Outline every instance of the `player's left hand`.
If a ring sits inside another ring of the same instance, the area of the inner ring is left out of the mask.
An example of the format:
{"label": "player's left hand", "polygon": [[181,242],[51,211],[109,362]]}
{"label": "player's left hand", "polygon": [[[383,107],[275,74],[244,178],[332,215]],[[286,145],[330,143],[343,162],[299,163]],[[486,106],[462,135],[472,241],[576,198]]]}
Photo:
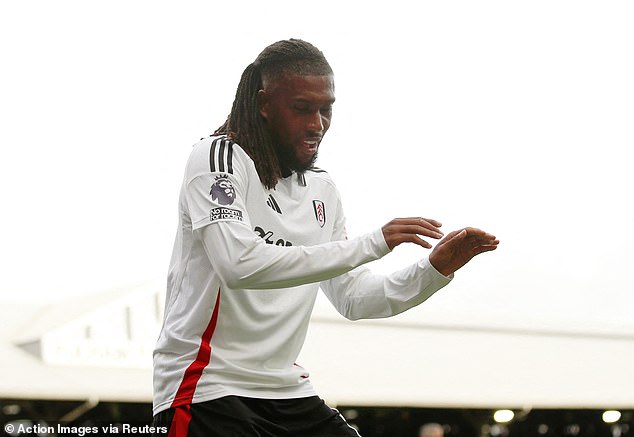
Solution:
{"label": "player's left hand", "polygon": [[436,270],[445,276],[449,276],[462,267],[478,254],[494,250],[498,247],[499,241],[496,237],[477,228],[468,227],[461,230],[454,231],[450,233],[438,243],[430,255],[429,260]]}

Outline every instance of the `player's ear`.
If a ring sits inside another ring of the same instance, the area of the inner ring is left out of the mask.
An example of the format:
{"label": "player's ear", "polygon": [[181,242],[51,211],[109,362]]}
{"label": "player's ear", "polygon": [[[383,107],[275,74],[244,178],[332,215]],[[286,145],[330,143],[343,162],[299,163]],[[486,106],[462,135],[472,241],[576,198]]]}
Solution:
{"label": "player's ear", "polygon": [[270,102],[269,97],[265,90],[260,89],[257,94],[257,99],[258,109],[261,116],[266,120],[268,120],[269,109],[270,107]]}

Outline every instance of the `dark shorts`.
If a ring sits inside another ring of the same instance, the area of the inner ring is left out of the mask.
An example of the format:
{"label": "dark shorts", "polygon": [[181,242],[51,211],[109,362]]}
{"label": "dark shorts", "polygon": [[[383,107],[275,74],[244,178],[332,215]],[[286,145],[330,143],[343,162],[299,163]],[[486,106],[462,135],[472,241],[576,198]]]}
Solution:
{"label": "dark shorts", "polygon": [[215,400],[172,408],[161,412],[154,416],[153,426],[168,432],[154,435],[164,437],[340,437],[359,436],[355,429],[350,427],[338,411],[330,408],[317,396],[293,399],[257,399],[233,396],[229,396]]}

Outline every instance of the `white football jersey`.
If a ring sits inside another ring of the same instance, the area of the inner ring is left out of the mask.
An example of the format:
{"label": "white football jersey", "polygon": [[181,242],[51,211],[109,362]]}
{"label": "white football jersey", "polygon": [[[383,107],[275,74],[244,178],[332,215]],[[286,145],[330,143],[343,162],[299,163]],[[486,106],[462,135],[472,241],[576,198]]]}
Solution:
{"label": "white football jersey", "polygon": [[350,319],[388,317],[419,304],[450,281],[435,270],[426,259],[389,276],[375,275],[361,265],[389,253],[381,229],[359,238],[346,240],[345,221],[339,194],[328,174],[318,169],[297,173],[279,181],[274,190],[268,190],[261,183],[253,162],[242,148],[225,137],[209,137],[195,145],[187,165],[179,200],[179,224],[169,271],[164,321],[154,354],[154,413],[173,407],[234,395],[259,398],[295,398],[315,395],[307,371],[295,362],[305,339],[311,312],[320,286],[339,312]]}

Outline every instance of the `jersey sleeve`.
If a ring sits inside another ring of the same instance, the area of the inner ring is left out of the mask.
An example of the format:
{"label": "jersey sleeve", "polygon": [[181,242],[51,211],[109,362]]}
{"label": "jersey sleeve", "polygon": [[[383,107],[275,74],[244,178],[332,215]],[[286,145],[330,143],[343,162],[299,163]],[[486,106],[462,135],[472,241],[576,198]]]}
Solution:
{"label": "jersey sleeve", "polygon": [[192,225],[192,229],[196,230],[212,223],[223,222],[231,222],[249,225],[249,219],[245,205],[246,195],[248,187],[248,180],[245,160],[237,146],[228,139],[220,137],[215,139],[205,141],[196,145],[187,166],[185,185],[185,196],[188,210]]}
{"label": "jersey sleeve", "polygon": [[351,320],[385,318],[401,313],[420,304],[449,283],[451,279],[440,274],[429,262],[427,257],[406,268],[388,275],[381,275],[375,274],[365,267],[360,267],[336,277],[321,283],[321,287],[325,294],[340,314]]}
{"label": "jersey sleeve", "polygon": [[[372,272],[364,265],[336,277],[321,282],[320,286],[324,293],[340,314],[351,320],[379,318],[389,317],[405,311],[420,304],[449,283],[452,278],[446,277],[441,274],[431,265],[427,257],[399,271],[387,275],[379,275]],[[333,240],[346,239],[345,216],[340,202],[338,206],[336,222],[333,232]],[[381,231],[380,236],[384,238]]]}
{"label": "jersey sleeve", "polygon": [[389,252],[381,233],[377,231],[352,240],[334,241],[312,246],[280,246],[267,244],[247,228],[236,223],[227,221],[204,227],[199,231],[204,248],[213,267],[226,285],[233,289],[270,289],[287,288],[310,283],[315,283],[341,275],[363,264],[380,258]]}

